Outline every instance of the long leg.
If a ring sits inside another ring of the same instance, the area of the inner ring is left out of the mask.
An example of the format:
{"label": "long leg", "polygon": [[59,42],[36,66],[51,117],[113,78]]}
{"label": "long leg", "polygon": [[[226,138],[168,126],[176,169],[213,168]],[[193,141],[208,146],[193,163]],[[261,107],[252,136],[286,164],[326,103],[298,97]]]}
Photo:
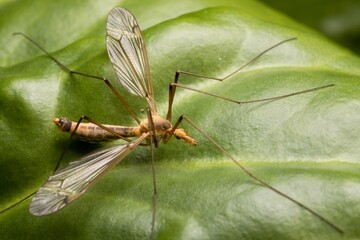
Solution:
{"label": "long leg", "polygon": [[112,134],[120,139],[124,140],[128,142],[131,142],[131,140],[119,134],[107,127],[100,123],[99,123],[88,116],[86,115],[82,115],[84,116],[81,116],[76,125],[74,129],[71,133],[67,144],[57,163],[56,167],[54,171],[55,172],[58,168],[71,142],[71,140],[76,133],[76,131],[78,128],[80,124],[84,119],[96,125]]}
{"label": "long leg", "polygon": [[194,73],[178,70],[175,75],[175,83],[178,83],[178,81],[180,74],[198,77],[210,79],[219,81],[223,81],[234,75],[257,60],[259,58],[266,53],[282,44],[290,41],[297,40],[297,38],[290,38],[285,40],[284,40],[266,49],[246,63],[233,72],[222,78],[218,78],[204,75]]}
{"label": "long leg", "polygon": [[[131,142],[131,140],[122,136],[119,134],[108,128],[97,122],[91,118],[85,115],[83,115],[78,121],[75,127],[73,132],[71,132],[70,136],[64,149],[62,152],[52,173],[55,173],[59,168],[60,164],[66,153],[70,145],[71,141],[77,130],[80,124],[84,119],[100,127],[109,132],[120,139],[122,139],[128,142]],[[23,202],[31,197],[36,194],[37,190],[19,201],[4,209],[0,211],[0,215],[1,214],[9,210]]]}
{"label": "long leg", "polygon": [[36,191],[32,193],[26,197],[22,199],[14,204],[10,205],[11,206],[4,208],[6,209],[1,210],[0,213],[1,214],[8,211],[9,210],[20,204],[28,199],[34,195],[35,195]]}
{"label": "long leg", "polygon": [[245,168],[242,164],[231,155],[218,143],[207,134],[187,117],[183,114],[177,121],[173,127],[173,129],[176,129],[183,120],[185,120],[192,126],[197,130],[204,136],[217,148],[229,158],[238,166],[240,167],[243,172],[256,181],[265,187],[269,189],[291,201],[310,213],[332,228],[339,233],[342,234],[344,233],[342,229],[341,229],[329,220],[313,210],[309,207],[298,201],[286,194],[270,185],[260,178],[256,176],[251,172]]}
{"label": "long leg", "polygon": [[121,102],[138,124],[140,124],[140,120],[139,119],[134,113],[131,109],[130,107],[124,99],[116,89],[110,82],[107,78],[88,74],[75,71],[72,70],[68,68],[63,64],[60,62],[48,52],[37,43],[25,34],[19,32],[17,33],[12,34],[15,35],[20,35],[27,39],[29,41],[42,51],[51,59],[62,69],[65,71],[70,74],[74,74],[90,78],[101,80],[108,86]]}
{"label": "long leg", "polygon": [[156,219],[156,213],[157,193],[156,175],[155,168],[155,151],[154,144],[157,148],[158,144],[155,133],[155,128],[151,112],[148,108],[147,112],[149,125],[150,139],[151,150],[152,166],[153,186],[153,205],[152,218],[150,234],[150,240],[154,240],[154,231]]}
{"label": "long leg", "polygon": [[258,102],[276,100],[296,95],[319,90],[325,88],[334,86],[334,84],[331,84],[301,91],[279,96],[263,99],[258,99],[246,101],[242,101],[231,99],[221,96],[209,93],[196,89],[189,87],[183,85],[178,83],[180,74],[209,79],[219,81],[223,81],[227,79],[240,71],[246,67],[254,62],[267,52],[284,43],[291,41],[296,40],[296,38],[291,38],[280,42],[266,49],[236,70],[228,75],[222,78],[218,78],[189,72],[183,71],[176,71],[175,78],[174,82],[169,85],[169,99],[167,116],[167,120],[171,121],[172,115],[172,106],[174,101],[176,89],[178,87],[189,90],[197,92],[203,94],[239,104],[244,104]]}

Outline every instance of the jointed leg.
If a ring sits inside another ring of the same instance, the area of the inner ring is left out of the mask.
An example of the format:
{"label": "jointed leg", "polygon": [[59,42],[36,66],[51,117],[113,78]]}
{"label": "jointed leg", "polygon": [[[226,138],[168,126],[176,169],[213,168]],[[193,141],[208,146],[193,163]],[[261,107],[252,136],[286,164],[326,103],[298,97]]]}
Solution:
{"label": "jointed leg", "polygon": [[[73,132],[71,132],[71,134],[67,143],[62,153],[59,158],[55,167],[53,171],[54,174],[58,169],[62,160],[70,145],[71,141],[73,137],[76,133],[76,131],[81,122],[85,119],[90,122],[100,127],[114,135],[120,139],[130,142],[131,140],[122,136],[110,129],[95,121],[89,117],[85,115],[78,120]],[[23,202],[31,197],[36,194],[37,190],[26,197],[22,199],[14,204],[0,211],[0,215],[1,214],[7,211]]]}
{"label": "jointed leg", "polygon": [[316,91],[326,88],[335,86],[335,84],[330,84],[305,90],[279,96],[272,97],[268,98],[251,100],[245,101],[241,101],[232,99],[217,95],[209,93],[196,89],[182,85],[176,83],[172,83],[171,85],[170,83],[169,94],[169,106],[167,116],[167,120],[171,121],[172,115],[172,107],[175,94],[175,91],[177,86],[182,88],[200,93],[206,95],[214,97],[228,101],[238,104],[245,104],[259,102],[269,101],[276,100],[297,95]]}
{"label": "jointed leg", "polygon": [[338,227],[333,223],[324,217],[307,206],[298,201],[270,185],[263,180],[256,176],[248,170],[238,161],[231,155],[218,143],[207,134],[188,118],[184,115],[182,115],[178,120],[174,126],[173,129],[177,128],[182,121],[185,120],[205,137],[217,148],[229,158],[238,166],[240,167],[242,171],[248,175],[248,176],[269,189],[284,197],[291,201],[318,218],[319,219],[338,232],[338,233],[343,234],[343,230]]}
{"label": "jointed leg", "polygon": [[284,43],[298,39],[296,38],[291,38],[282,41],[270,47],[263,51],[259,54],[243,65],[239,68],[233,72],[222,78],[218,78],[204,75],[194,73],[178,70],[175,75],[175,79],[174,83],[178,83],[178,80],[180,76],[180,74],[209,79],[220,81],[223,81],[234,75],[240,71],[254,62],[263,55],[271,50]]}
{"label": "jointed leg", "polygon": [[22,199],[14,204],[13,204],[6,208],[0,211],[0,215],[1,214],[9,210],[25,201],[31,197],[36,194],[37,191],[36,191],[32,193],[26,197]]}
{"label": "jointed leg", "polygon": [[124,99],[107,78],[103,77],[96,76],[71,70],[64,65],[55,58],[48,52],[37,43],[33,40],[24,34],[22,33],[14,33],[14,35],[21,35],[37,47],[42,51],[51,59],[55,62],[56,62],[59,67],[65,71],[70,74],[74,74],[90,78],[101,80],[107,85],[122,103],[126,109],[137,122],[139,124],[140,124],[140,120],[138,118],[131,109],[130,107]]}
{"label": "jointed leg", "polygon": [[158,144],[155,133],[155,128],[151,112],[149,109],[147,110],[149,126],[150,138],[151,151],[152,165],[153,186],[153,205],[152,218],[150,234],[150,239],[153,240],[154,238],[154,231],[156,219],[156,212],[157,192],[156,177],[155,166],[155,151],[154,144],[157,148]]}
{"label": "jointed leg", "polygon": [[[68,142],[65,147],[65,148],[60,157],[55,168],[54,173],[59,167],[60,163],[62,160],[67,150],[70,145],[72,139],[75,134],[76,136],[76,132],[80,124],[84,119],[90,122],[107,131],[120,139],[124,140],[128,142],[131,142],[131,140],[119,134],[107,127],[100,123],[99,123],[86,115],[82,115],[84,116],[81,116],[76,125],[74,129],[70,134],[70,136]],[[89,141],[91,140],[90,138]]]}
{"label": "jointed leg", "polygon": [[264,99],[259,99],[244,101],[242,101],[231,99],[221,96],[209,93],[196,89],[189,87],[183,85],[178,83],[180,75],[181,74],[197,77],[205,78],[214,80],[219,81],[223,81],[227,79],[237,73],[243,69],[247,66],[254,62],[263,55],[269,51],[280,45],[289,41],[296,40],[296,38],[291,38],[280,42],[265,50],[256,56],[248,62],[235,71],[226,76],[222,78],[217,78],[189,72],[181,71],[177,71],[175,75],[175,79],[173,83],[170,84],[169,89],[169,100],[168,107],[167,120],[171,121],[172,115],[172,107],[174,100],[176,89],[178,87],[189,90],[197,92],[203,94],[239,104],[244,104],[258,102],[276,100],[296,95],[316,91],[325,88],[334,86],[334,84],[331,84],[314,88],[288,94]]}

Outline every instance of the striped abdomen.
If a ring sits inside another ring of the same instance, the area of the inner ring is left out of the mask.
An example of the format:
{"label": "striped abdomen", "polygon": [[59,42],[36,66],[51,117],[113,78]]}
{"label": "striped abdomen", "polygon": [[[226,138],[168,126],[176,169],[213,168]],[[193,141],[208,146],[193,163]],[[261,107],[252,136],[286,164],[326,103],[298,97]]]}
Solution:
{"label": "striped abdomen", "polygon": [[[79,136],[82,141],[93,142],[107,141],[119,139],[119,137],[104,129],[92,123],[80,123],[77,129],[75,134]],[[110,129],[120,135],[124,137],[130,137],[141,136],[141,132],[139,127],[130,127],[114,125],[105,125],[104,123],[103,127],[104,126]],[[63,118],[54,118],[53,121],[62,131],[72,133],[75,129],[77,123]]]}

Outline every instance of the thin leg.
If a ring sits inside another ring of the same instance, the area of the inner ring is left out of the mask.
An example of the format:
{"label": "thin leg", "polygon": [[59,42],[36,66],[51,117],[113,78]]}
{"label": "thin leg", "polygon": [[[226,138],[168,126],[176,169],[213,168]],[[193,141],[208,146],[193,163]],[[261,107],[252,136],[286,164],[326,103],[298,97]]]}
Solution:
{"label": "thin leg", "polygon": [[170,140],[173,135],[175,131],[179,126],[183,119],[183,116],[185,115],[181,115],[176,122],[172,127],[167,136],[164,140],[163,138],[163,143],[165,144]]}
{"label": "thin leg", "polygon": [[268,101],[277,100],[288,97],[306,93],[317,91],[321,89],[322,89],[335,86],[335,84],[330,84],[318,87],[305,90],[291,93],[289,94],[273,97],[263,99],[259,99],[253,100],[243,101],[235,100],[217,95],[209,93],[178,84],[173,83],[172,85],[175,86],[179,86],[185,89],[191,90],[197,92],[210,96],[215,97],[228,101],[239,104],[243,104],[259,102]]}
{"label": "thin leg", "polygon": [[[296,38],[291,38],[282,41],[266,49],[249,61],[233,72],[226,76],[222,78],[220,78],[209,76],[204,75],[190,72],[178,70],[175,75],[174,83],[170,84],[169,95],[168,111],[167,116],[167,120],[171,121],[172,109],[173,100],[175,96],[176,88],[177,86],[180,87],[190,90],[200,92],[202,91],[197,90],[178,84],[180,74],[185,75],[196,77],[204,78],[219,81],[223,81],[234,75],[246,67],[254,62],[263,55],[269,51],[284,43],[298,39]],[[218,97],[224,99],[223,97],[219,97],[219,96],[214,95],[212,96]],[[207,95],[211,95],[213,94],[209,94]]]}
{"label": "thin leg", "polygon": [[155,145],[155,148],[159,147],[158,146],[158,142],[156,138],[155,130],[155,126],[153,120],[152,114],[150,109],[147,109],[148,120],[149,124],[150,135],[152,136],[152,140]]}
{"label": "thin leg", "polygon": [[222,78],[218,78],[189,72],[181,71],[177,71],[175,75],[175,79],[173,83],[170,84],[169,89],[169,99],[167,116],[167,120],[171,121],[172,117],[172,107],[174,100],[176,89],[178,87],[196,92],[221,99],[239,104],[244,104],[258,102],[276,100],[296,95],[315,91],[329,87],[335,86],[331,84],[314,88],[292,93],[280,96],[273,97],[264,99],[259,99],[246,101],[242,101],[231,99],[221,96],[209,93],[196,89],[189,87],[183,85],[178,83],[180,74],[209,79],[219,81],[223,81],[227,79],[240,71],[260,58],[262,55],[284,43],[291,41],[296,40],[296,38],[291,38],[286,40],[285,40],[278,43],[265,50],[243,65],[235,71],[226,76]]}
{"label": "thin leg", "polygon": [[140,124],[140,120],[138,118],[131,109],[130,107],[124,99],[107,78],[88,74],[75,71],[71,70],[64,65],[55,58],[48,52],[37,43],[25,34],[19,32],[17,33],[12,34],[15,35],[20,35],[27,39],[29,41],[42,51],[51,59],[63,70],[70,74],[74,74],[90,78],[101,80],[108,86],[121,102],[138,124]]}
{"label": "thin leg", "polygon": [[268,184],[263,180],[259,178],[252,173],[248,170],[238,161],[231,155],[219,144],[207,134],[188,118],[184,115],[182,115],[178,120],[174,126],[175,127],[177,128],[178,126],[184,119],[204,136],[217,148],[222,152],[229,158],[238,166],[240,167],[242,171],[248,175],[248,176],[256,181],[265,187],[280,195],[296,204],[313,215],[332,228],[339,233],[342,234],[344,233],[343,230],[338,227],[333,223],[332,222],[313,210],[309,207],[305,205],[284,193]]}
{"label": "thin leg", "polygon": [[[55,167],[52,173],[55,173],[59,168],[61,162],[70,145],[72,139],[75,134],[77,129],[80,124],[84,119],[100,127],[114,135],[120,139],[122,139],[128,142],[132,141],[131,140],[122,136],[108,128],[99,123],[98,123],[89,117],[85,115],[81,117],[80,117],[74,130],[71,134],[67,143],[62,153],[59,158]],[[7,211],[23,202],[31,197],[36,194],[37,191],[35,191],[21,200],[10,206],[0,211],[0,215],[1,214]]]}
{"label": "thin leg", "polygon": [[80,124],[84,119],[96,125],[112,134],[120,139],[124,140],[128,142],[131,142],[131,140],[117,133],[105,126],[99,123],[86,115],[82,115],[84,116],[81,116],[76,125],[74,129],[71,133],[68,141],[61,155],[53,172],[54,173],[59,167],[62,160],[70,145],[71,141],[73,137],[76,133],[76,131],[78,128]]}
{"label": "thin leg", "polygon": [[170,83],[169,96],[169,107],[167,115],[167,120],[171,121],[172,115],[172,107],[175,94],[175,91],[177,86],[182,88],[200,93],[206,95],[218,98],[224,100],[232,102],[238,104],[245,104],[259,102],[270,101],[277,100],[301,94],[317,91],[326,88],[335,86],[335,84],[330,84],[314,88],[308,89],[302,91],[294,92],[289,94],[278,96],[263,99],[259,99],[243,101],[236,100],[217,95],[209,93],[196,89],[189,87],[176,83],[172,83],[171,85]]}
{"label": "thin leg", "polygon": [[155,133],[155,128],[151,112],[149,109],[147,110],[148,116],[149,127],[150,135],[151,154],[152,162],[152,166],[153,186],[153,205],[152,218],[150,234],[150,240],[154,240],[154,231],[156,219],[156,213],[157,193],[156,177],[155,166],[155,152],[154,143],[156,148],[157,146],[157,141]]}
{"label": "thin leg", "polygon": [[282,44],[290,41],[297,40],[297,38],[290,38],[285,40],[284,40],[266,49],[246,63],[236,70],[228,75],[222,78],[218,78],[204,75],[194,73],[178,70],[175,75],[175,83],[177,83],[179,78],[180,74],[209,79],[220,81],[223,81],[234,75],[257,60],[259,58],[266,53]]}
{"label": "thin leg", "polygon": [[[70,74],[75,74],[91,78],[96,79],[102,80],[113,92],[123,104],[128,112],[132,115],[135,120],[140,124],[140,120],[137,117],[133,112],[129,106],[119,93],[109,81],[107,78],[100,77],[74,71],[69,69],[55,58],[48,52],[37,43],[26,35],[19,32],[12,35],[20,35],[29,41],[42,51],[51,59],[56,62],[59,67]],[[129,142],[130,140],[120,135],[108,128],[99,123],[98,123],[87,116],[82,116],[79,120],[75,129],[73,133],[71,133],[69,140],[56,165],[53,171],[53,174],[58,169],[61,162],[70,144],[70,142],[82,120],[85,119],[102,128],[116,136],[124,140]],[[29,195],[23,199],[16,203],[0,211],[0,215],[1,214],[9,210],[14,207],[33,196],[37,192],[34,192]]]}
{"label": "thin leg", "polygon": [[36,191],[32,193],[26,197],[22,199],[14,204],[13,204],[6,208],[0,211],[0,215],[1,214],[9,210],[25,201],[34,195],[35,195]]}

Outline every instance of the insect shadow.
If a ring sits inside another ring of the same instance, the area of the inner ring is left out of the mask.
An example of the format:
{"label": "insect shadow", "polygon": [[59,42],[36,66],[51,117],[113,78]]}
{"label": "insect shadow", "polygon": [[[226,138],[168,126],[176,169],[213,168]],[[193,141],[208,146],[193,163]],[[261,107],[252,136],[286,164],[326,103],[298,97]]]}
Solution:
{"label": "insect shadow", "polygon": [[[167,114],[165,118],[158,115],[156,107],[145,43],[139,26],[134,16],[125,9],[116,7],[109,14],[106,27],[107,33],[106,41],[108,54],[120,84],[130,93],[143,99],[148,106],[146,119],[139,119],[129,105],[107,78],[71,70],[60,62],[33,40],[23,33],[14,33],[24,37],[45,53],[50,58],[57,63],[60,68],[69,73],[103,81],[116,96],[139,126],[132,127],[103,124],[96,121],[91,117],[84,115],[76,123],[65,118],[54,118],[53,121],[62,131],[70,133],[70,138],[57,164],[53,173],[39,190],[1,212],[6,211],[30,197],[33,196],[29,209],[33,215],[40,216],[51,214],[61,209],[82,195],[104,175],[120,162],[135,148],[140,145],[150,146],[152,158],[153,194],[153,209],[150,230],[150,238],[154,239],[155,233],[157,192],[155,168],[155,150],[160,142],[167,143],[172,136],[191,145],[197,145],[197,141],[187,134],[185,130],[179,127],[183,120],[200,133],[219,150],[230,159],[246,174],[260,185],[269,189],[296,204],[302,209],[307,211],[337,232],[344,233],[341,229],[329,220],[309,207],[270,185],[265,181],[248,170],[209,135],[185,115],[181,115],[172,125],[172,108],[177,88],[180,88],[239,104],[245,104],[277,100],[297,95],[316,91],[334,86],[334,84],[327,85],[264,99],[258,99],[247,101],[240,101],[205,92],[179,83],[180,76],[185,75],[210,79],[217,81],[224,81],[254,62],[271,50],[283,44],[296,39],[292,38],[282,41],[266,49],[235,71],[223,78],[219,78],[183,71],[176,71],[174,82],[169,85],[169,98]],[[123,139],[125,143],[99,149],[92,152],[71,163],[66,167],[59,169],[59,165],[74,135],[87,142],[97,142]],[[89,123],[83,123],[84,119]]]}

